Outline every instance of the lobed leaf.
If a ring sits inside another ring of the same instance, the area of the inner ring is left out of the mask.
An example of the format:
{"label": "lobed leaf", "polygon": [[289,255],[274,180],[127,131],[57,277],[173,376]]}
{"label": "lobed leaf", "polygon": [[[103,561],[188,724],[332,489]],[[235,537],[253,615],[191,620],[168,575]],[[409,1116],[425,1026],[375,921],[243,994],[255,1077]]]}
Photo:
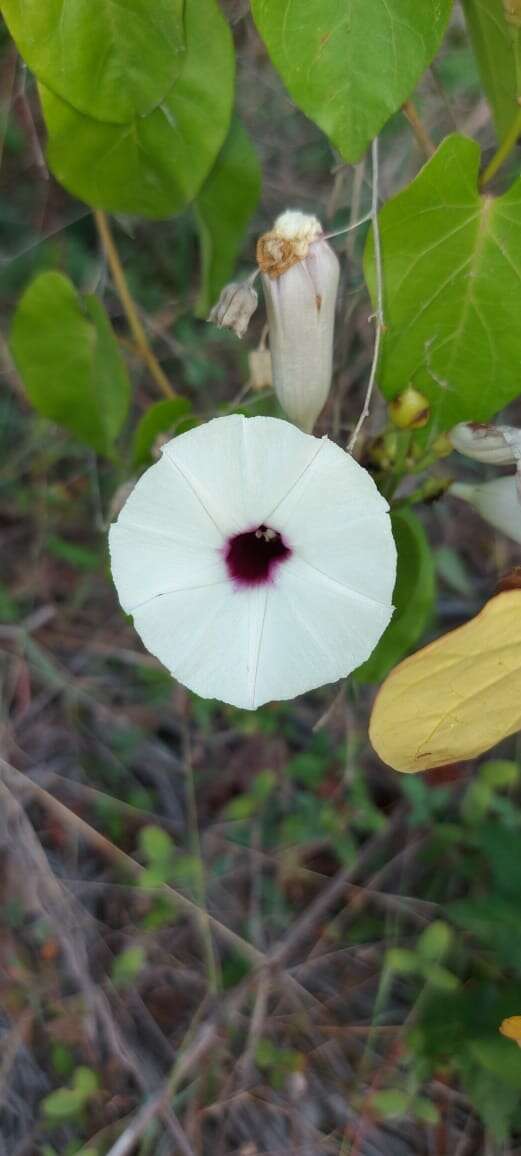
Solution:
{"label": "lobed leaf", "polygon": [[[521,279],[521,177],[500,197],[479,194],[477,183],[480,154],[478,145],[464,136],[448,136],[414,181],[402,192],[386,204],[380,215],[386,322],[378,380],[385,397],[393,398],[411,382],[428,398],[432,411],[430,432],[448,429],[463,420],[485,421],[519,394]],[[370,234],[365,256],[365,273],[371,296],[375,300],[374,244]]]}

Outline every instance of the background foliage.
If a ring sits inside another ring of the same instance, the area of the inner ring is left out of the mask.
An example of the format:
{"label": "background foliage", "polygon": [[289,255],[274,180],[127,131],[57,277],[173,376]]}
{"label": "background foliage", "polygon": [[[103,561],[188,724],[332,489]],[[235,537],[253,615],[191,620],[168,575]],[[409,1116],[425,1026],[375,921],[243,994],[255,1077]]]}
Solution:
{"label": "background foliage", "polygon": [[[463,755],[416,778],[398,775],[377,759],[366,737],[376,688],[410,652],[465,623],[474,638],[480,611],[519,560],[513,544],[445,494],[452,477],[483,478],[483,467],[452,455],[441,434],[462,418],[481,422],[501,412],[519,425],[521,194],[518,160],[521,18],[517,0],[366,0],[252,0],[134,0],[2,0],[0,279],[3,309],[0,469],[2,727],[0,838],[4,860],[0,941],[1,1067],[0,1154],[14,1156],[276,1153],[501,1155],[519,1151],[521,1054],[498,1030],[502,1019],[521,1012],[519,741],[515,735],[475,761]],[[188,695],[143,651],[117,605],[106,568],[106,529],[129,485],[156,455],[158,442],[220,412],[280,413],[267,380],[256,381],[249,354],[264,341],[261,309],[244,343],[203,321],[225,282],[251,272],[256,238],[288,206],[316,212],[330,232],[364,222],[334,241],[342,266],[333,392],[316,430],[346,444],[360,413],[373,359],[378,288],[371,211],[376,175],[367,150],[378,133],[383,321],[376,393],[356,452],[390,500],[399,555],[395,618],[374,653],[348,684],[250,714]],[[400,419],[402,394],[412,384],[427,400],[426,418],[416,429]],[[423,708],[411,693],[399,731],[407,741]],[[515,731],[518,695],[512,674],[508,720],[489,742]],[[475,728],[487,724],[478,700]]]}

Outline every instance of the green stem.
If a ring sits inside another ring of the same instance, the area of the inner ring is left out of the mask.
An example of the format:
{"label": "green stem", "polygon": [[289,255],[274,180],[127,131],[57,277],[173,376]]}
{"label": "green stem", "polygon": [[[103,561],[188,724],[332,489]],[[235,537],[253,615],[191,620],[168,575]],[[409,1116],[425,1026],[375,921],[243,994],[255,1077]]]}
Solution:
{"label": "green stem", "polygon": [[483,189],[493,178],[508,158],[515,147],[521,132],[521,106],[516,114],[511,126],[488,165],[485,169],[480,180],[480,188]]}
{"label": "green stem", "polygon": [[380,489],[389,502],[390,501],[403,478],[409,472],[406,468],[405,464],[412,440],[412,433],[407,430],[395,432],[398,440],[396,454],[392,467]]}

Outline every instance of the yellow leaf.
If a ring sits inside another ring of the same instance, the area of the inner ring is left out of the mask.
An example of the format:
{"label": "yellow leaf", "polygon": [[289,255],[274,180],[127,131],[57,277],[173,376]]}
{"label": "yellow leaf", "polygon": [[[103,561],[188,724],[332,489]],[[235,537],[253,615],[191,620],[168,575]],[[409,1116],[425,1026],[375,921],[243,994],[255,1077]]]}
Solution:
{"label": "yellow leaf", "polygon": [[369,731],[372,744],[383,761],[401,772],[414,772],[477,756],[521,727],[521,589],[501,593],[488,602],[475,618],[409,657],[395,668],[384,683],[374,705]]}
{"label": "yellow leaf", "polygon": [[521,1016],[517,1015],[504,1019],[499,1028],[500,1033],[516,1042],[521,1046]]}

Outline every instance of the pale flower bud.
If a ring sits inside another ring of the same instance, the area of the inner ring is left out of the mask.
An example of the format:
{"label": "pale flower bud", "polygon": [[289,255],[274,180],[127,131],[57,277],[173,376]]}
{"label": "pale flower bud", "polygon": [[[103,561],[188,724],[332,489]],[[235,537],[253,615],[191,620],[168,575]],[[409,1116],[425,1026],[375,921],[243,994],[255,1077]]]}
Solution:
{"label": "pale flower bud", "polygon": [[486,521],[517,543],[521,543],[521,475],[518,471],[517,474],[499,477],[491,481],[477,484],[453,483],[448,492],[453,496],[461,499],[472,505]]}
{"label": "pale flower bud", "polygon": [[324,238],[322,228],[317,218],[295,211],[288,211],[279,216],[272,231],[260,237],[257,248],[257,260],[261,270],[267,310],[274,388],[280,403],[289,418],[306,432],[310,432],[327,399],[331,385],[335,307],[339,278],[339,265],[337,257]]}
{"label": "pale flower bud", "polygon": [[490,424],[470,423],[460,423],[451,430],[449,435],[452,445],[458,452],[478,461],[493,465],[501,465],[514,464],[521,461],[521,430],[510,426],[495,426]]}
{"label": "pale flower bud", "polygon": [[251,389],[258,391],[272,387],[272,374],[271,355],[269,349],[264,347],[251,351],[248,358],[249,362],[250,376],[248,384]]}
{"label": "pale flower bud", "polygon": [[257,308],[258,300],[258,295],[251,282],[251,278],[243,282],[233,282],[224,287],[218,301],[211,311],[208,320],[220,327],[232,329],[239,338],[243,337],[248,327],[251,317]]}

